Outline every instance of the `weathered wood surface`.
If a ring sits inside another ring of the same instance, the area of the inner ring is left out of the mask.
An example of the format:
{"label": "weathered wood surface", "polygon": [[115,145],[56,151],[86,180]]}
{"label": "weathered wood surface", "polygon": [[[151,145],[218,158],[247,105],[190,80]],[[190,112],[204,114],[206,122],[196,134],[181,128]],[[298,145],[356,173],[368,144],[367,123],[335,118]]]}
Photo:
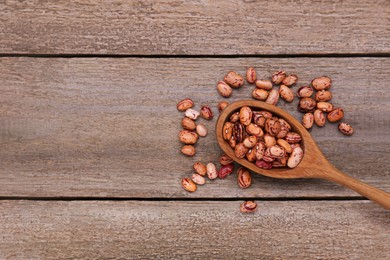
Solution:
{"label": "weathered wood surface", "polygon": [[[322,129],[315,127],[311,133],[327,157],[340,170],[372,185],[390,191],[390,172],[388,168],[390,139],[388,131],[390,123],[390,93],[385,82],[390,73],[390,58],[330,58],[268,59],[250,58],[228,59],[215,58],[191,59],[143,59],[137,58],[121,59],[99,58],[66,59],[40,58],[1,58],[0,63],[0,162],[0,196],[59,197],[168,197],[282,197],[357,196],[357,194],[335,184],[319,180],[276,180],[260,176],[255,177],[251,188],[243,191],[237,187],[234,174],[223,180],[217,180],[199,188],[195,194],[186,193],[180,186],[180,179],[191,174],[194,160],[217,162],[220,151],[214,136],[214,126],[216,119],[205,123],[209,129],[209,136],[201,139],[197,145],[198,154],[193,158],[185,158],[179,151],[181,146],[177,138],[183,114],[176,110],[176,104],[181,98],[190,97],[195,101],[197,110],[203,104],[209,104],[217,114],[216,104],[221,100],[214,86],[230,68],[242,73],[249,64],[255,66],[260,77],[268,77],[270,73],[280,68],[300,76],[299,85],[309,83],[312,78],[325,74],[333,78],[334,105],[343,107],[346,113],[345,120],[354,126],[356,133],[353,137],[344,137],[336,130],[337,124],[328,124]],[[248,85],[234,93],[230,101],[249,98],[253,87]],[[296,111],[297,98],[292,105],[281,101],[279,105],[298,118],[302,115]]]}
{"label": "weathered wood surface", "polygon": [[220,202],[205,201],[201,202],[172,201],[166,202],[125,201],[121,202],[109,201],[21,201],[0,201],[0,258],[5,259],[83,259],[87,258],[132,259],[162,258],[187,259],[388,259],[390,252],[390,212],[375,206],[368,201],[315,201],[259,202],[259,210],[253,214],[243,214],[238,211],[240,201]]}
{"label": "weathered wood surface", "polygon": [[203,1],[128,1],[124,0],[108,1],[26,1],[11,0],[0,2],[0,53],[13,54],[118,54],[188,54],[193,55],[204,54],[208,55],[219,54],[260,54],[377,53],[390,53],[389,37],[390,31],[390,2],[386,0],[308,1],[298,2],[293,0],[273,1],[213,1],[209,0]]}

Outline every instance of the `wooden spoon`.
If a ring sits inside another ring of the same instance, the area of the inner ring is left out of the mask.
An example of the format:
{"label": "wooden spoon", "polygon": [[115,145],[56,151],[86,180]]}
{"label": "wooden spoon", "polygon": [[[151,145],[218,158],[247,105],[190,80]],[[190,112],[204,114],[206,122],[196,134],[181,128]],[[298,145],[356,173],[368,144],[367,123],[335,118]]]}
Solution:
{"label": "wooden spoon", "polygon": [[[219,145],[223,151],[235,161],[256,173],[275,178],[321,178],[338,183],[355,191],[367,198],[381,205],[385,208],[390,210],[390,194],[384,191],[366,184],[343,173],[334,167],[325,157],[307,130],[291,115],[278,107],[260,101],[248,100],[243,100],[231,104],[224,109],[220,114],[216,124],[216,134]],[[233,113],[238,111],[243,106],[247,106],[254,110],[266,110],[272,113],[276,116],[285,119],[291,126],[293,131],[301,135],[302,139],[301,143],[304,153],[303,159],[297,167],[292,169],[288,168],[276,168],[269,170],[258,168],[255,164],[244,159],[240,159],[235,156],[233,150],[223,138],[223,126]]]}

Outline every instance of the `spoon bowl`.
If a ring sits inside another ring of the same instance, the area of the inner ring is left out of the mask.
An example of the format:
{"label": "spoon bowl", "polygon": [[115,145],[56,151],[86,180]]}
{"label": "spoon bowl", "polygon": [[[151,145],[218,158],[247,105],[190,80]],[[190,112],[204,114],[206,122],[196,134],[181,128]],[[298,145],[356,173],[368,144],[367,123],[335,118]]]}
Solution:
{"label": "spoon bowl", "polygon": [[[226,107],[220,114],[216,124],[216,136],[221,149],[236,162],[256,173],[270,177],[277,178],[320,178],[335,182],[354,190],[360,194],[381,205],[385,208],[390,210],[390,194],[364,183],[345,174],[336,168],[329,162],[321,151],[312,137],[299,121],[285,111],[275,106],[261,101],[247,100],[241,100],[233,103]],[[301,146],[304,151],[304,155],[301,161],[296,168],[275,168],[268,170],[262,169],[258,167],[253,163],[245,159],[241,159],[236,157],[233,150],[228,143],[223,138],[223,126],[233,113],[239,111],[242,106],[249,106],[253,111],[260,110],[265,110],[280,118],[284,119],[290,124],[292,131],[297,133],[302,137]]]}

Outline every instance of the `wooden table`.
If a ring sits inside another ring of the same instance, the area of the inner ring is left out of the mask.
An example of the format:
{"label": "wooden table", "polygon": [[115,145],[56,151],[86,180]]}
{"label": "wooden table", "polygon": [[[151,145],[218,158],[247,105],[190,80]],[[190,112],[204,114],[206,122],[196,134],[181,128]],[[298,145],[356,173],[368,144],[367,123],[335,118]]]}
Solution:
{"label": "wooden table", "polygon": [[[390,74],[390,4],[389,0],[359,1],[208,1],[124,1],[22,1],[11,0],[0,2],[0,259],[124,258],[221,259],[390,259],[390,212],[343,187],[321,180],[279,180],[254,175],[252,187],[245,190],[238,188],[234,174],[223,180],[208,181],[193,194],[181,189],[180,180],[191,175],[193,161],[216,162],[221,152],[214,137],[215,119],[205,123],[210,134],[198,142],[196,157],[188,158],[180,154],[180,144],[177,138],[182,114],[176,110],[176,102],[190,96],[196,103],[197,110],[203,104],[209,104],[217,115],[216,104],[223,99],[217,94],[215,86],[229,69],[244,73],[248,66],[254,66],[262,79],[279,69],[299,75],[299,85],[308,84],[315,76],[328,75],[333,79],[333,103],[346,111],[345,120],[354,126],[356,133],[351,137],[342,136],[334,123],[321,128],[314,127],[311,133],[328,159],[341,171],[390,193],[390,117],[390,95],[388,82]],[[260,209],[254,214],[239,213],[239,204],[246,199],[255,199]],[[228,102],[250,98],[252,86],[247,85],[234,93]],[[296,109],[297,98],[291,105],[281,101],[278,105],[300,119],[302,115]]]}

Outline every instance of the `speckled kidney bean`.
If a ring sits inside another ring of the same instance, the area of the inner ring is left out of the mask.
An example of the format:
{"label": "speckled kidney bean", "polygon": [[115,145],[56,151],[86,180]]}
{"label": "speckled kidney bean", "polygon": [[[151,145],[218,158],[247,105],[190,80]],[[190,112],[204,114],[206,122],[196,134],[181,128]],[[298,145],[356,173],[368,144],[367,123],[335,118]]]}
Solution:
{"label": "speckled kidney bean", "polygon": [[225,101],[220,101],[217,106],[219,112],[220,112],[224,109],[229,105],[229,103]]}
{"label": "speckled kidney bean", "polygon": [[249,170],[244,167],[240,167],[237,171],[237,181],[240,188],[245,189],[249,187],[250,187],[252,180],[251,175]]}
{"label": "speckled kidney bean", "polygon": [[281,129],[281,125],[277,117],[271,117],[266,120],[265,127],[265,131],[270,134],[270,135],[275,136],[279,133]]}
{"label": "speckled kidney bean", "polygon": [[251,108],[247,107],[248,106],[243,106],[240,110],[240,120],[241,124],[245,125],[246,126],[250,124],[252,119],[252,112]]}
{"label": "speckled kidney bean", "polygon": [[233,135],[229,141],[229,143],[230,147],[234,149],[236,145],[237,142],[234,136]]}
{"label": "speckled kidney bean", "polygon": [[268,80],[256,80],[255,84],[256,88],[267,90],[271,90],[273,86],[272,82]]}
{"label": "speckled kidney bean", "polygon": [[242,143],[237,143],[234,149],[234,153],[237,158],[242,158],[240,159],[244,158],[249,149]]}
{"label": "speckled kidney bean", "polygon": [[196,150],[194,146],[190,145],[184,145],[181,150],[182,153],[187,156],[194,156],[196,152]]}
{"label": "speckled kidney bean", "polygon": [[290,132],[286,135],[285,139],[288,143],[292,144],[293,143],[298,143],[302,140],[301,136],[297,133],[293,132]]}
{"label": "speckled kidney bean", "polygon": [[266,150],[266,146],[264,142],[258,142],[255,147],[254,150],[255,148],[255,156],[257,160],[261,160],[263,158],[265,150]]}
{"label": "speckled kidney bean", "polygon": [[229,141],[231,138],[232,137],[234,124],[230,122],[225,122],[224,126],[223,127],[223,136],[224,140],[225,140]]}
{"label": "speckled kidney bean", "polygon": [[293,92],[290,88],[285,85],[281,85],[279,89],[279,93],[280,95],[285,101],[290,103],[294,100],[294,96]]}
{"label": "speckled kidney bean", "polygon": [[329,77],[325,76],[321,76],[314,79],[313,80],[311,83],[313,87],[317,90],[326,90],[330,88],[331,86],[331,79]]}
{"label": "speckled kidney bean", "polygon": [[307,113],[303,116],[302,121],[302,125],[307,129],[308,129],[312,128],[314,121],[314,115],[311,113]]}
{"label": "speckled kidney bean", "polygon": [[268,104],[275,105],[278,103],[280,95],[279,96],[279,91],[275,89],[272,89],[269,93],[269,94],[265,102]]}
{"label": "speckled kidney bean", "polygon": [[240,112],[234,112],[230,117],[230,122],[234,123],[238,121],[239,121],[240,117]]}
{"label": "speckled kidney bean", "polygon": [[200,113],[203,118],[207,120],[211,120],[213,117],[214,116],[212,111],[210,107],[206,105],[203,105],[201,108]]}
{"label": "speckled kidney bean", "polygon": [[189,131],[190,130],[181,130],[179,133],[179,139],[182,143],[187,144],[195,144],[199,138],[197,133]]}
{"label": "speckled kidney bean", "polygon": [[193,164],[193,168],[195,172],[202,176],[205,176],[207,172],[206,166],[202,163],[198,161]]}
{"label": "speckled kidney bean", "polygon": [[321,91],[317,91],[315,95],[315,100],[318,102],[326,102],[332,99],[332,93],[330,91],[326,90],[319,90]]}
{"label": "speckled kidney bean", "polygon": [[188,178],[183,178],[181,182],[182,183],[182,187],[187,191],[191,192],[195,192],[197,188],[196,184],[190,179]]}
{"label": "speckled kidney bean", "polygon": [[219,81],[217,84],[217,90],[221,96],[227,98],[231,96],[232,95],[232,91],[233,91],[231,87],[225,82],[223,81]]}
{"label": "speckled kidney bean", "polygon": [[301,112],[305,112],[303,113],[309,112],[313,112],[315,110],[316,106],[316,101],[314,99],[310,98],[303,98],[299,100],[298,110]]}
{"label": "speckled kidney bean", "polygon": [[233,163],[233,159],[229,156],[226,154],[222,154],[219,158],[219,163],[222,165],[227,165],[231,163]]}
{"label": "speckled kidney bean", "polygon": [[251,148],[250,148],[248,152],[247,151],[245,158],[246,156],[246,159],[250,162],[252,162],[256,160],[256,152],[255,147]]}
{"label": "speckled kidney bean", "polygon": [[198,124],[196,127],[196,132],[197,132],[199,136],[204,137],[206,136],[208,132],[206,126],[203,124]]}
{"label": "speckled kidney bean", "polygon": [[252,213],[256,211],[257,209],[257,203],[253,201],[244,201],[240,206],[240,212],[245,213]]}
{"label": "speckled kidney bean", "polygon": [[326,121],[325,122],[325,117],[322,111],[318,110],[315,110],[314,113],[314,121],[317,126],[321,127],[325,125]]}
{"label": "speckled kidney bean", "polygon": [[344,117],[344,114],[343,109],[339,108],[336,108],[334,109],[330,112],[328,113],[327,117],[328,121],[332,122],[336,122],[340,120]]}
{"label": "speckled kidney bean", "polygon": [[237,122],[234,124],[233,131],[233,135],[238,143],[242,142],[246,136],[245,127],[241,123]]}
{"label": "speckled kidney bean", "polygon": [[192,119],[185,117],[184,117],[181,122],[182,127],[187,130],[195,130],[196,128],[196,124]]}
{"label": "speckled kidney bean", "polygon": [[284,148],[278,145],[273,145],[275,146],[272,146],[266,149],[270,152],[269,153],[270,157],[277,159],[282,158],[285,156],[286,152]]}
{"label": "speckled kidney bean", "polygon": [[262,160],[267,162],[271,162],[275,161],[275,158],[271,156],[273,155],[270,154],[270,152],[269,148],[267,148],[264,153]]}
{"label": "speckled kidney bean", "polygon": [[241,75],[234,71],[230,71],[225,75],[224,79],[224,83],[225,82],[230,86],[234,88],[240,88],[244,83],[244,79]]}
{"label": "speckled kidney bean", "polygon": [[311,97],[314,92],[313,88],[310,86],[302,86],[298,89],[297,94],[297,96],[301,98],[307,97]]}
{"label": "speckled kidney bean", "polygon": [[255,69],[252,67],[251,67],[247,69],[246,74],[246,78],[248,82],[248,83],[252,84],[255,83],[256,79],[257,79],[257,75]]}
{"label": "speckled kidney bean", "polygon": [[351,136],[354,132],[354,130],[351,125],[348,124],[344,122],[343,122],[338,125],[338,127],[339,131],[343,134],[349,136]]}
{"label": "speckled kidney bean", "polygon": [[250,136],[246,137],[243,141],[244,146],[248,148],[251,148],[255,146],[257,142],[257,137],[255,136]]}
{"label": "speckled kidney bean", "polygon": [[287,162],[287,166],[290,168],[295,168],[301,161],[303,157],[303,151],[301,147],[298,147],[294,148]]}
{"label": "speckled kidney bean", "polygon": [[233,172],[234,168],[234,167],[233,163],[225,165],[224,165],[219,169],[217,174],[219,178],[223,179],[225,178]]}
{"label": "speckled kidney bean", "polygon": [[202,176],[196,173],[194,173],[193,175],[192,173],[191,179],[195,184],[200,185],[204,185],[205,183],[205,178]]}
{"label": "speckled kidney bean", "polygon": [[216,179],[218,177],[217,170],[215,164],[211,163],[208,163],[206,166],[207,171],[207,175],[210,180]]}
{"label": "speckled kidney bean", "polygon": [[180,111],[184,111],[192,107],[193,107],[194,103],[191,99],[187,98],[182,100],[177,104],[177,109]]}
{"label": "speckled kidney bean", "polygon": [[291,145],[285,140],[283,139],[278,139],[277,142],[278,145],[282,147],[283,147],[286,152],[287,153],[291,153],[292,151]]}
{"label": "speckled kidney bean", "polygon": [[268,97],[269,93],[267,90],[255,88],[252,92],[252,96],[253,98],[261,101],[265,101]]}
{"label": "speckled kidney bean", "polygon": [[246,128],[246,131],[249,135],[253,135],[258,137],[262,137],[264,134],[264,133],[260,126],[257,125],[253,123],[249,124]]}
{"label": "speckled kidney bean", "polygon": [[262,169],[272,169],[272,164],[271,162],[267,162],[263,160],[256,160],[255,163],[256,166]]}
{"label": "speckled kidney bean", "polygon": [[273,83],[275,84],[279,84],[285,79],[286,75],[287,74],[283,71],[278,71],[274,73],[273,72],[272,79],[271,77]]}
{"label": "speckled kidney bean", "polygon": [[287,76],[283,79],[281,83],[286,86],[291,86],[295,84],[298,80],[298,76],[296,75],[289,75]]}
{"label": "speckled kidney bean", "polygon": [[283,118],[279,118],[279,123],[281,124],[281,128],[280,132],[275,136],[278,138],[284,138],[287,134],[287,133],[291,131],[291,127],[289,123],[285,120]]}
{"label": "speckled kidney bean", "polygon": [[331,103],[327,102],[318,102],[316,106],[317,106],[317,109],[322,111],[325,112],[329,112],[333,110],[333,105]]}
{"label": "speckled kidney bean", "polygon": [[264,136],[264,139],[265,145],[267,148],[272,146],[276,144],[276,140],[274,136],[273,136],[268,133],[267,132]]}
{"label": "speckled kidney bean", "polygon": [[185,116],[193,120],[195,120],[199,117],[200,113],[197,111],[193,109],[190,108],[185,111]]}

